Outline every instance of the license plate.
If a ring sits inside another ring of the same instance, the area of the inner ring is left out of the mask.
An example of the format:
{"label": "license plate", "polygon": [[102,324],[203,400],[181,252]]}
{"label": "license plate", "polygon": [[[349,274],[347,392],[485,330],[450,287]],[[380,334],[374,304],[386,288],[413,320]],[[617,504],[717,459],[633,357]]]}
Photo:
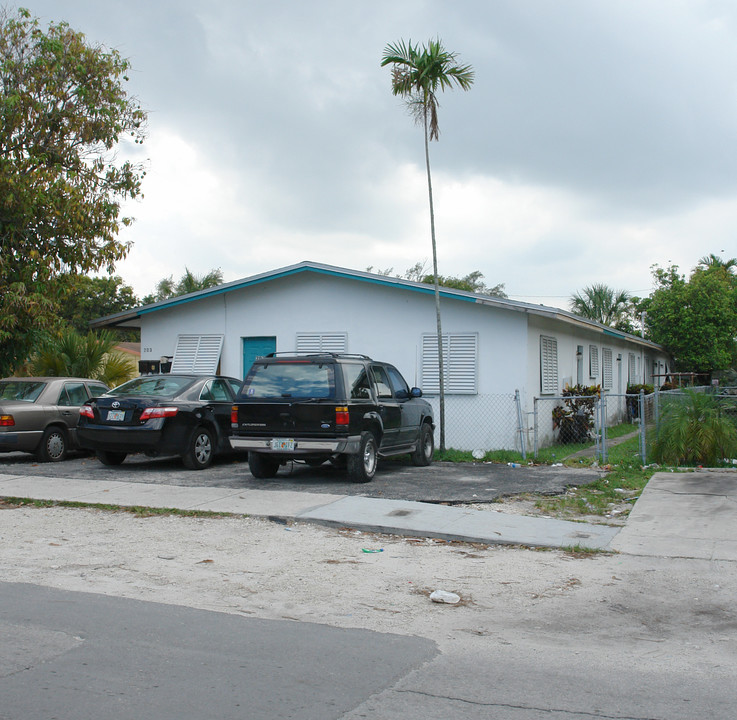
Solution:
{"label": "license plate", "polygon": [[110,421],[118,421],[116,422],[124,421],[125,417],[125,411],[121,410],[109,410],[107,413],[107,420]]}
{"label": "license plate", "polygon": [[270,447],[272,450],[283,451],[293,451],[295,448],[295,443],[294,439],[274,438],[270,440]]}

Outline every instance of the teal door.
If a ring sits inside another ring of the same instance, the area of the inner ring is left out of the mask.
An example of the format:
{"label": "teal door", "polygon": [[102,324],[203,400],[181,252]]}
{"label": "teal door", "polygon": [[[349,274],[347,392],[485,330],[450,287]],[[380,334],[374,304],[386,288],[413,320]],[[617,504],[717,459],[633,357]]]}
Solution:
{"label": "teal door", "polygon": [[243,346],[243,377],[245,378],[255,360],[268,354],[276,351],[276,337],[260,336],[262,337],[248,337],[242,338]]}

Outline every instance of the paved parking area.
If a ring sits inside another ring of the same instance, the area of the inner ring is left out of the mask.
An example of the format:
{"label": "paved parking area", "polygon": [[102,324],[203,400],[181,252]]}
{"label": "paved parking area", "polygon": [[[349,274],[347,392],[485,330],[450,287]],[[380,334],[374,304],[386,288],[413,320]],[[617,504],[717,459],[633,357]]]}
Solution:
{"label": "paved parking area", "polygon": [[546,466],[523,466],[515,468],[502,464],[471,464],[437,463],[425,468],[415,467],[405,460],[383,460],[373,481],[366,484],[355,484],[347,481],[344,472],[328,464],[316,469],[296,462],[283,467],[274,479],[258,480],[253,477],[243,456],[219,458],[210,469],[202,471],[185,470],[178,458],[148,458],[142,455],[129,457],[120,467],[103,466],[95,457],[76,455],[60,463],[38,463],[31,455],[12,453],[0,456],[0,474],[77,478],[172,485],[187,487],[217,487],[318,493],[428,502],[460,503],[479,502],[492,502],[500,497],[529,492],[552,494],[563,493],[567,487],[595,481],[600,476],[596,470]]}

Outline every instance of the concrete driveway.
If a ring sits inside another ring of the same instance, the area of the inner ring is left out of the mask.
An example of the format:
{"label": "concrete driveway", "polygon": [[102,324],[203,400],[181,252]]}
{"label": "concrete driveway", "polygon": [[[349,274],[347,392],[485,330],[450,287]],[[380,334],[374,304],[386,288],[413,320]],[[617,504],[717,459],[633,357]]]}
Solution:
{"label": "concrete driveway", "polygon": [[95,457],[78,455],[59,463],[38,463],[33,456],[19,453],[0,455],[0,474],[25,475],[60,478],[64,477],[197,487],[219,487],[361,496],[384,499],[450,503],[491,502],[501,497],[526,493],[561,494],[569,486],[585,484],[596,480],[600,474],[597,470],[547,466],[510,467],[504,464],[437,463],[425,468],[415,467],[405,460],[381,460],[375,480],[365,485],[348,482],[344,473],[329,464],[316,468],[296,463],[282,467],[275,479],[257,480],[251,475],[244,457],[222,457],[209,469],[202,471],[187,471],[177,458],[148,458],[142,455],[131,456],[119,467],[105,467]]}

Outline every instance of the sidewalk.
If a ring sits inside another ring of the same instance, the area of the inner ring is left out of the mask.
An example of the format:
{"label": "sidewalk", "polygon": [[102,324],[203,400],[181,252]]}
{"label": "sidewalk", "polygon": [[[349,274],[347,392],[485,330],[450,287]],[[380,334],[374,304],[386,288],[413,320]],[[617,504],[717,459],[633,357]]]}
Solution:
{"label": "sidewalk", "polygon": [[737,471],[700,471],[695,473],[656,473],[645,489],[623,528],[509,514],[491,510],[478,510],[421,502],[311,493],[170,485],[0,474],[0,496],[87,503],[222,512],[289,521],[307,522],[374,532],[472,542],[558,548],[577,547],[595,550],[611,550],[629,554],[671,557],[688,557],[737,561]]}

